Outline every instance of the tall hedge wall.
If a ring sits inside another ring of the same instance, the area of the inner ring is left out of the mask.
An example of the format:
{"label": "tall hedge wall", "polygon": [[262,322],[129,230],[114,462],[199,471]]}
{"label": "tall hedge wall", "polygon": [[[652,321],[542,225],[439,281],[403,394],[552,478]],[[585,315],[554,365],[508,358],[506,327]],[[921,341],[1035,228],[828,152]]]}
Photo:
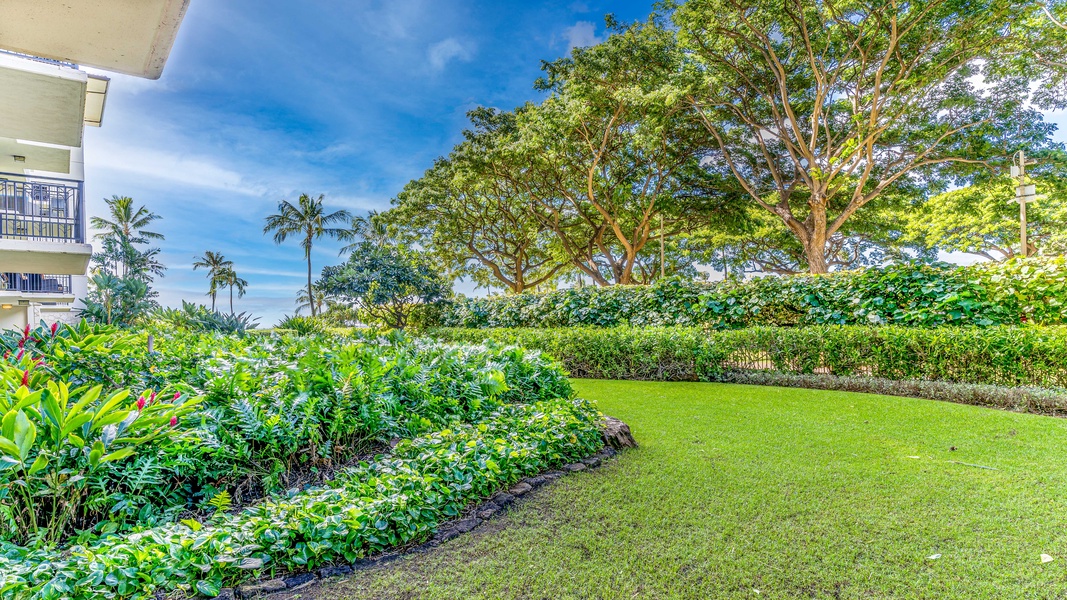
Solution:
{"label": "tall hedge wall", "polygon": [[716,329],[733,329],[762,325],[781,326],[838,324],[923,326],[964,325],[984,326],[1027,323],[1067,325],[1067,264],[1062,256],[958,267],[946,264],[900,264],[879,268],[817,276],[763,277],[743,282],[702,283],[671,279],[649,286],[584,287],[532,294],[478,298],[462,298],[423,313],[423,325],[474,328],[501,327],[532,327],[701,326]]}

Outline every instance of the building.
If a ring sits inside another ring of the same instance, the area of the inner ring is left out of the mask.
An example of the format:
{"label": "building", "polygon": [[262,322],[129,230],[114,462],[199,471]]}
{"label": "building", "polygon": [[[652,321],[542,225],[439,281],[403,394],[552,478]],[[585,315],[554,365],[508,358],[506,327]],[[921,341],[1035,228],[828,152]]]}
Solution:
{"label": "building", "polygon": [[92,251],[87,226],[83,141],[85,126],[102,126],[110,78],[82,71],[79,65],[151,79],[159,79],[190,0],[3,0],[0,4],[0,329],[70,319],[75,301],[87,292],[87,271]]}

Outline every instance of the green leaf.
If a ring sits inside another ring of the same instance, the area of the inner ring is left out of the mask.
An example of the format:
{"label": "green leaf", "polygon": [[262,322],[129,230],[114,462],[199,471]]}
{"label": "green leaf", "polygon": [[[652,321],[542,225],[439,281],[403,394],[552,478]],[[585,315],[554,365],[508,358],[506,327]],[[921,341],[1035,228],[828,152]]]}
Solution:
{"label": "green leaf", "polygon": [[108,454],[101,457],[99,461],[101,464],[123,459],[135,454],[135,449],[133,448],[127,447]]}
{"label": "green leaf", "polygon": [[[94,415],[94,421],[101,419],[101,417],[109,412],[130,395],[130,390],[122,390],[115,393],[98,409]],[[94,423],[94,429],[98,428]],[[117,419],[120,421],[123,419]]]}
{"label": "green leaf", "polygon": [[18,446],[19,452],[19,458],[24,461],[28,458],[31,449],[36,438],[37,430],[36,426],[29,420],[24,411],[19,411],[16,416],[14,426],[14,434],[13,441]]}
{"label": "green leaf", "polygon": [[198,593],[208,597],[217,597],[221,591],[221,587],[220,583],[215,581],[201,580],[196,583],[196,589]]}
{"label": "green leaf", "polygon": [[28,470],[28,474],[31,476],[42,470],[47,467],[49,462],[48,458],[44,454],[40,454]]}
{"label": "green leaf", "polygon": [[0,436],[0,451],[3,451],[5,455],[12,457],[16,459],[20,459],[20,449],[12,440],[4,436]]}

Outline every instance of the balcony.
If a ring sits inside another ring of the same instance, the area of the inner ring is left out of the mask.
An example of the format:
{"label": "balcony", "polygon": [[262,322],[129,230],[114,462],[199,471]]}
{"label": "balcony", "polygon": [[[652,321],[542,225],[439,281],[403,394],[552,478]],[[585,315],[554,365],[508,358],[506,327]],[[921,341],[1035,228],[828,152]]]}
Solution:
{"label": "balcony", "polygon": [[91,246],[85,243],[82,193],[80,186],[61,180],[41,181],[26,181],[6,178],[0,173],[0,265],[16,272],[71,274],[85,274],[91,254]]}
{"label": "balcony", "polygon": [[14,292],[24,294],[51,294],[65,296],[72,296],[72,275],[53,275],[10,273],[0,273],[0,292]]}
{"label": "balcony", "polygon": [[18,181],[0,178],[0,238],[36,241],[67,242],[82,243],[84,239],[81,223],[80,213],[82,206],[80,188],[71,185],[33,181]]}

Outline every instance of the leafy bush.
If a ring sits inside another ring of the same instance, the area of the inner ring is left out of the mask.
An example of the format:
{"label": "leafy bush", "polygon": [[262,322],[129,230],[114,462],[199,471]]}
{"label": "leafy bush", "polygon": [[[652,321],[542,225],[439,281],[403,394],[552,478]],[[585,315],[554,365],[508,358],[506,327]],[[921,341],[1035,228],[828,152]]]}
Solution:
{"label": "leafy bush", "polygon": [[252,318],[250,314],[244,312],[237,314],[225,314],[211,309],[205,306],[187,302],[183,300],[181,309],[158,309],[151,316],[152,320],[161,325],[193,332],[213,332],[242,335],[258,326],[257,319]]}
{"label": "leafy bush", "polygon": [[539,294],[523,294],[485,298],[460,298],[419,316],[421,324],[471,328],[526,327],[706,326],[715,329],[734,329],[753,326],[783,326],[832,324],[921,326],[968,325],[985,326],[1022,323],[1067,324],[1067,263],[1062,257],[1034,258],[959,267],[943,264],[905,264],[818,276],[762,277],[743,282],[731,281],[708,284],[670,278],[650,286],[627,286],[571,288]]}
{"label": "leafy bush", "polygon": [[276,329],[285,331],[289,331],[299,335],[314,335],[327,333],[329,329],[329,324],[321,318],[296,315],[289,316],[287,315],[277,324]]}
{"label": "leafy bush", "polygon": [[0,363],[0,412],[3,416],[0,432],[0,515],[12,529],[2,537],[22,542],[58,543],[71,529],[91,526],[100,515],[84,502],[93,496],[92,487],[105,480],[100,471],[152,444],[167,439],[182,417],[192,411],[200,399],[183,400],[180,393],[165,399],[149,389],[134,401],[128,401],[130,391],[124,390],[102,396],[102,387],[70,389],[65,383],[51,380],[27,354],[13,366]]}
{"label": "leafy bush", "polygon": [[[169,522],[181,511],[210,511],[209,501],[225,491],[239,506],[264,496],[326,479],[337,469],[383,448],[391,439],[411,437],[477,420],[505,405],[573,397],[573,390],[561,369],[537,353],[498,345],[459,346],[404,339],[403,335],[366,339],[325,336],[265,335],[240,337],[158,330],[138,334],[85,325],[13,332],[0,338],[11,360],[32,361],[44,357],[30,384],[31,391],[60,385],[79,390],[155,389],[205,399],[196,416],[185,420],[185,433],[167,444],[153,443],[80,481],[80,508],[71,525],[79,530],[104,532]],[[0,540],[26,540],[15,528],[0,532]],[[19,510],[10,498],[0,498],[0,509]],[[155,336],[154,350],[148,351],[148,333]],[[62,536],[53,533],[46,538],[54,542]]]}
{"label": "leafy bush", "polygon": [[340,473],[329,485],[270,500],[231,515],[223,515],[206,525],[190,520],[120,536],[104,537],[59,556],[47,551],[7,546],[0,555],[0,597],[7,599],[36,598],[150,598],[156,590],[184,589],[211,596],[251,572],[312,569],[332,562],[349,562],[376,551],[428,537],[441,522],[460,514],[464,506],[509,485],[524,476],[589,455],[602,445],[597,427],[599,413],[585,401],[560,399],[527,405],[504,405],[476,424],[463,424],[400,442],[391,454]]}
{"label": "leafy bush", "polygon": [[893,380],[920,380],[1005,386],[1029,386],[1067,389],[1067,327],[964,327],[918,328],[895,326],[823,326],[803,327],[758,327],[725,331],[709,331],[698,328],[598,328],[538,329],[526,328],[482,330],[442,329],[431,332],[438,339],[460,342],[489,339],[541,350],[560,359],[573,376],[612,379],[724,381],[733,373],[754,371],[847,376],[870,376]]}

